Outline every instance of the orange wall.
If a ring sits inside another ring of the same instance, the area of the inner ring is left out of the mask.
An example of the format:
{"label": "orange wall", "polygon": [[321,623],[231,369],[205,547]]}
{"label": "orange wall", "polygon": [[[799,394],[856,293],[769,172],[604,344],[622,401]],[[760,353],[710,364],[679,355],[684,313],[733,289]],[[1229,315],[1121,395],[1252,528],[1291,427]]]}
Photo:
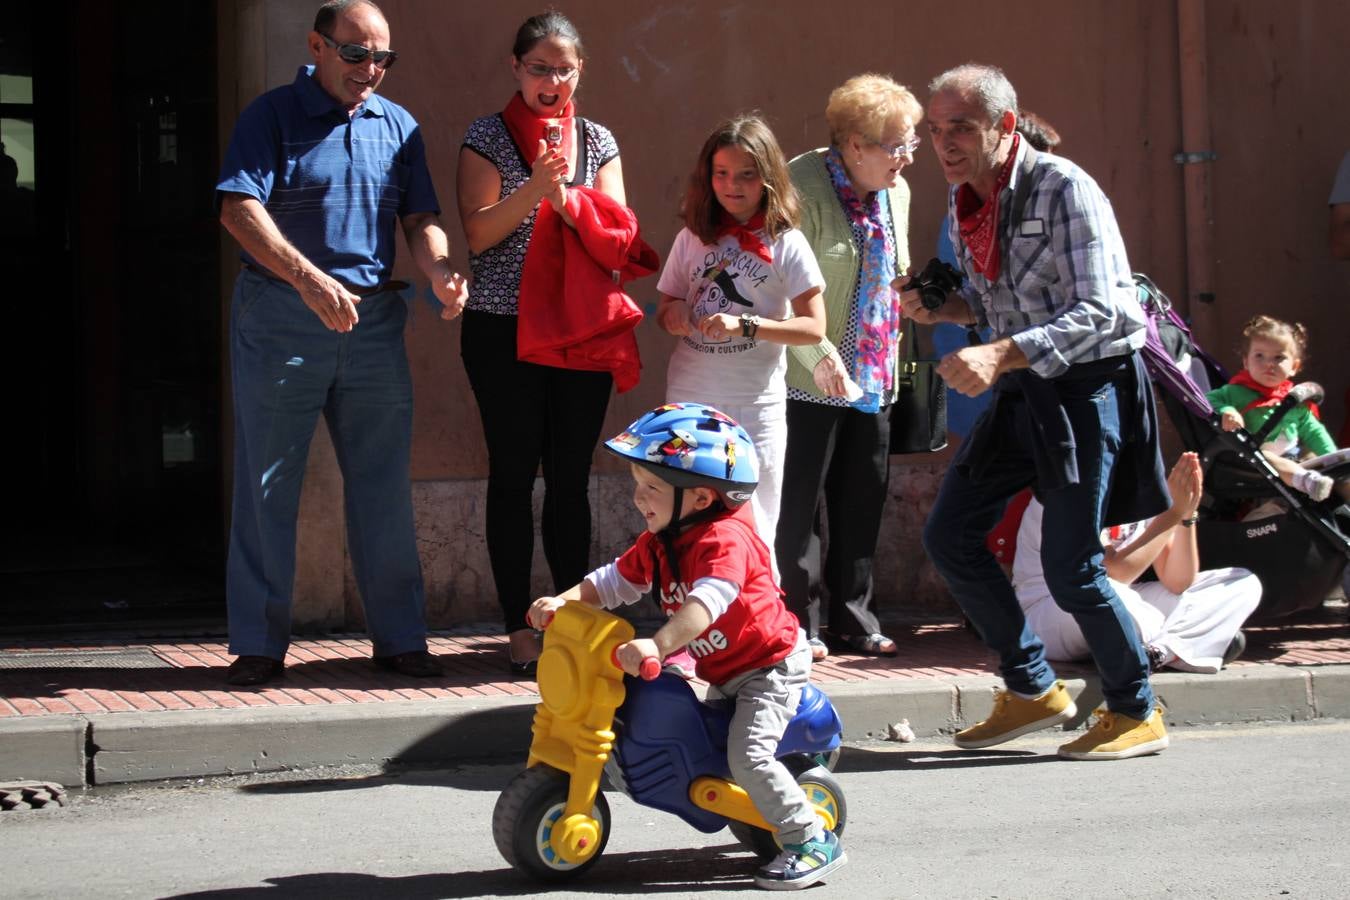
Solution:
{"label": "orange wall", "polygon": [[[1024,102],[1058,127],[1066,154],[1095,175],[1115,204],[1134,268],[1148,272],[1179,302],[1186,297],[1181,175],[1171,156],[1181,149],[1175,5],[1161,0],[1109,3],[1088,0],[954,5],[942,2],[856,3],[829,8],[809,2],[690,2],[655,5],[576,0],[563,7],[584,34],[589,54],[578,100],[581,111],[611,127],[620,143],[629,196],[651,243],[664,253],[678,227],[674,215],[685,176],[705,135],[720,117],[747,108],[764,110],[789,155],[826,142],[823,108],[829,90],[850,75],[869,69],[889,73],[924,98],[926,81],[946,66],[973,59],[1002,65]],[[1328,386],[1327,419],[1338,428],[1349,365],[1337,327],[1350,288],[1350,267],[1327,259],[1325,202],[1336,165],[1350,145],[1345,119],[1350,3],[1211,0],[1205,3],[1213,142],[1215,304],[1206,320],[1217,330],[1207,346],[1228,362],[1242,322],[1259,310],[1302,320],[1313,329],[1313,357],[1307,372]],[[382,92],[410,108],[423,125],[432,168],[460,263],[467,267],[454,208],[454,174],[459,142],[472,118],[501,109],[514,88],[507,61],[514,28],[543,4],[385,0],[400,64],[386,79]],[[458,356],[458,324],[443,324],[419,301],[409,334],[418,395],[413,471],[420,480],[480,478],[487,472],[477,414]],[[263,42],[267,85],[289,81],[300,61],[314,2],[238,0],[263,21],[263,33],[236,35],[236,44]],[[930,147],[924,146],[906,174],[914,192],[910,247],[919,261],[932,253],[945,190]],[[646,367],[642,386],[612,403],[607,431],[614,431],[660,398],[669,341],[648,321],[639,330]],[[640,303],[654,300],[655,278],[635,284]]]}

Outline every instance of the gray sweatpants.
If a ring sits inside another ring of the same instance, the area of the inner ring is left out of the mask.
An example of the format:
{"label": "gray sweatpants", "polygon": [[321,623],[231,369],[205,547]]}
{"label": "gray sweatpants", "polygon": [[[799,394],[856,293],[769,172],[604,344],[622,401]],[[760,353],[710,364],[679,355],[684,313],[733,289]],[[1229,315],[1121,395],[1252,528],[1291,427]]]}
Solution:
{"label": "gray sweatpants", "polygon": [[800,844],[816,835],[819,820],[802,790],[786,767],[775,758],[776,749],[800,702],[802,688],[809,680],[812,656],[803,631],[799,631],[797,643],[791,654],[772,667],[749,671],[721,685],[709,685],[708,698],[734,698],[735,708],[728,736],[728,762],[733,778],[749,795],[757,809],[769,823],[776,826],[781,843]]}

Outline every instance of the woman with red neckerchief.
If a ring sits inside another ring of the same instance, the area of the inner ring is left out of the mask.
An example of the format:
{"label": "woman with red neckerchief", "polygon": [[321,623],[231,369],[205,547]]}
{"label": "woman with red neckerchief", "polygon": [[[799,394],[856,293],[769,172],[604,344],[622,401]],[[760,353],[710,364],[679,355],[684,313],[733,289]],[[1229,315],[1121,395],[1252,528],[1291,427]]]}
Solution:
{"label": "woman with red neckerchief", "polygon": [[469,248],[473,279],[462,328],[462,357],[479,409],[489,455],[486,527],[489,556],[508,635],[512,674],[532,677],[540,650],[536,634],[526,623],[525,614],[532,599],[530,580],[534,541],[532,498],[535,475],[541,464],[546,482],[541,535],[556,591],[574,585],[590,570],[590,510],[587,492],[592,455],[600,434],[613,382],[609,372],[582,371],[522,362],[517,359],[518,296],[523,266],[541,204],[547,204],[571,225],[566,206],[569,189],[592,188],[622,204],[626,203],[618,146],[607,128],[576,115],[573,97],[584,69],[584,48],[575,26],[561,13],[549,12],[526,19],[517,32],[510,62],[519,89],[502,112],[476,119],[470,127],[460,150],[457,182],[459,211]]}

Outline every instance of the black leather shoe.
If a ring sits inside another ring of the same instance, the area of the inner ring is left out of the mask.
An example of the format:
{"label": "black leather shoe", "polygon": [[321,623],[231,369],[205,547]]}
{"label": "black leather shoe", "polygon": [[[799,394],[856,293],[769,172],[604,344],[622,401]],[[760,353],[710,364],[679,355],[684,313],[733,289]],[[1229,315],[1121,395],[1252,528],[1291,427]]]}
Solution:
{"label": "black leather shoe", "polygon": [[436,656],[424,650],[407,652],[390,656],[373,656],[374,663],[380,668],[394,671],[410,677],[435,677],[443,674],[443,666]]}
{"label": "black leather shoe", "polygon": [[1247,642],[1243,631],[1238,630],[1231,641],[1224,654],[1222,660],[1222,665],[1226,666],[1240,657],[1245,650]]}
{"label": "black leather shoe", "polygon": [[236,658],[228,667],[225,680],[230,685],[245,686],[263,684],[282,674],[284,670],[284,662],[263,656],[243,655]]}

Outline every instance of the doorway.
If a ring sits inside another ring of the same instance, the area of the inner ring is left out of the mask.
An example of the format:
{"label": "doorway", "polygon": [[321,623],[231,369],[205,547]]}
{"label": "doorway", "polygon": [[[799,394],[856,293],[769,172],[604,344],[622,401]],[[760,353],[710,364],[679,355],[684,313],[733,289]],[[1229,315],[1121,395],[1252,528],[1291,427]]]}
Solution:
{"label": "doorway", "polygon": [[0,52],[0,139],[17,175],[7,190],[0,264],[10,286],[0,362],[8,426],[3,444],[4,540],[0,542],[0,628],[11,634],[223,624],[224,531],[222,503],[220,250],[213,195],[217,164],[216,4],[170,0],[125,0],[119,3],[19,4],[8,10]]}

